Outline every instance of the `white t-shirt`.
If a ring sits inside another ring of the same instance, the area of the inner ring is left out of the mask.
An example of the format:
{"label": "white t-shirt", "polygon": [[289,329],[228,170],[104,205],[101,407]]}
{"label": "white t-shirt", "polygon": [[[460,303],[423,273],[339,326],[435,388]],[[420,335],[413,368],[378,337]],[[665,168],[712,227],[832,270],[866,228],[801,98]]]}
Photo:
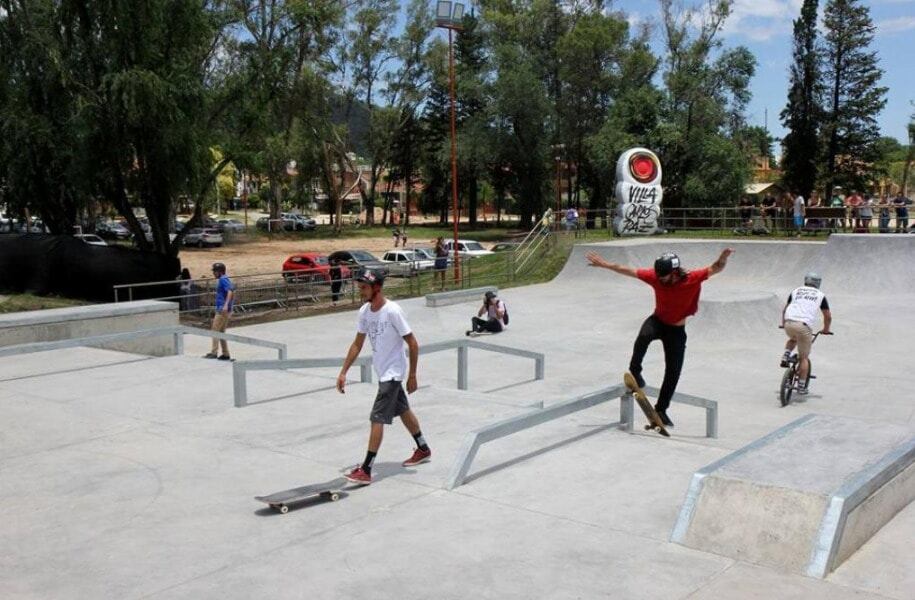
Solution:
{"label": "white t-shirt", "polygon": [[788,305],[785,312],[785,319],[788,320],[802,322],[812,328],[817,321],[821,310],[828,310],[829,306],[824,294],[816,288],[806,286],[802,286],[793,290],[789,296]]}
{"label": "white t-shirt", "polygon": [[794,199],[794,209],[793,214],[795,217],[799,217],[803,216],[804,209],[805,203],[803,196],[799,195]]}
{"label": "white t-shirt", "polygon": [[387,299],[384,304],[377,312],[373,312],[369,303],[364,304],[360,309],[357,324],[357,332],[367,336],[373,349],[373,366],[379,382],[395,380],[402,381],[406,378],[408,368],[407,347],[403,337],[412,333],[400,305]]}

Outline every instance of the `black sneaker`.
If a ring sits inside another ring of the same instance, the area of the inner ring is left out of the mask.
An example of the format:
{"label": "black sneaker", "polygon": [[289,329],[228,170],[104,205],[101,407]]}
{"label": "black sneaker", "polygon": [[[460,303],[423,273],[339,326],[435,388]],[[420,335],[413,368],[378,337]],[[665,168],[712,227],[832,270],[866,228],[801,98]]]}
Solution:
{"label": "black sneaker", "polygon": [[662,423],[666,427],[673,428],[674,424],[667,415],[665,410],[657,409],[656,407],[656,411]]}
{"label": "black sneaker", "polygon": [[217,359],[217,354],[210,352],[203,356],[203,358],[210,359]]}
{"label": "black sneaker", "polygon": [[230,361],[232,360],[230,356],[231,355],[225,354],[218,356],[218,360],[225,361]]}
{"label": "black sneaker", "polygon": [[638,387],[642,389],[644,389],[646,385],[646,383],[642,376],[639,374],[632,374],[635,379]]}
{"label": "black sneaker", "polygon": [[465,334],[466,336],[470,336],[472,332],[471,330],[467,330],[466,332],[465,330]]}

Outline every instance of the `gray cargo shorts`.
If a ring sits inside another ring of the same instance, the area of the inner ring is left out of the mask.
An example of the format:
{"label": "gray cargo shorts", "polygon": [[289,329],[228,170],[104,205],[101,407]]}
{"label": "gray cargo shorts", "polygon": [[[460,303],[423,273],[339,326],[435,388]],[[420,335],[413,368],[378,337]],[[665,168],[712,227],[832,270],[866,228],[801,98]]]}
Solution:
{"label": "gray cargo shorts", "polygon": [[401,381],[392,380],[390,381],[379,382],[378,390],[369,420],[374,423],[391,424],[394,418],[399,416],[410,409],[405,391]]}

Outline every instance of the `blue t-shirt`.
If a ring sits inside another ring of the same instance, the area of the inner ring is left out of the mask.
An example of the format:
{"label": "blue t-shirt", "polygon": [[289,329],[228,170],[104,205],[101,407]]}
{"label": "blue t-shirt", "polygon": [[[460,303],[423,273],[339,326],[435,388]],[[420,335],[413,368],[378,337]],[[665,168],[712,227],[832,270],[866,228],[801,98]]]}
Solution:
{"label": "blue t-shirt", "polygon": [[893,203],[896,208],[896,216],[900,218],[908,218],[908,207],[912,202],[909,198],[905,197],[898,197],[894,199]]}
{"label": "blue t-shirt", "polygon": [[[226,300],[227,295],[230,290],[234,291],[235,287],[230,278],[226,275],[221,275],[218,281],[216,289],[216,310],[219,311],[223,310]],[[228,311],[231,311],[234,304],[234,300],[229,303]]]}

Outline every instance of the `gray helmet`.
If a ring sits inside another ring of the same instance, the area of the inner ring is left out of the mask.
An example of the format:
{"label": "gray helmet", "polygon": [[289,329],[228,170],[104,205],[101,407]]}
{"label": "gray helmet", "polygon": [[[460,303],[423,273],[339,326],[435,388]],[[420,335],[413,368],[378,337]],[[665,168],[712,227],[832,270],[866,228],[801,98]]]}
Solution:
{"label": "gray helmet", "polygon": [[226,273],[226,267],[223,263],[219,262],[213,263],[212,270],[214,272]]}
{"label": "gray helmet", "polygon": [[819,289],[822,282],[822,278],[817,273],[813,272],[808,272],[804,278],[804,285],[806,286],[813,287]]}
{"label": "gray helmet", "polygon": [[675,253],[665,253],[656,259],[654,263],[654,268],[658,277],[663,277],[671,273],[680,268],[680,259]]}

